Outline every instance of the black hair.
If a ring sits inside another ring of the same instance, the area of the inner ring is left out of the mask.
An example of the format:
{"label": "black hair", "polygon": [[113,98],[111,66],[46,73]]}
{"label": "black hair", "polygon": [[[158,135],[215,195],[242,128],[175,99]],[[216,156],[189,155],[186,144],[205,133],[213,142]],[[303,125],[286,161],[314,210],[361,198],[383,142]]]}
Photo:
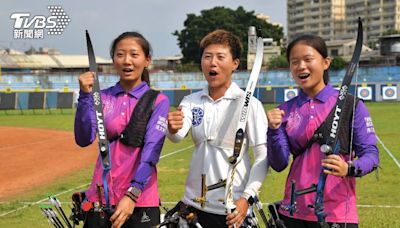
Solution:
{"label": "black hair", "polygon": [[206,47],[213,44],[220,44],[228,46],[230,49],[231,54],[234,60],[236,59],[240,59],[242,52],[243,49],[242,44],[240,40],[237,36],[230,32],[222,29],[218,29],[208,34],[201,40],[200,45],[200,57],[201,57]]}
{"label": "black hair", "polygon": [[[309,34],[305,34],[298,37],[292,41],[290,43],[287,48],[286,53],[287,59],[290,65],[290,53],[293,47],[297,44],[304,44],[313,48],[321,55],[324,59],[328,57],[328,52],[327,47],[325,42],[321,37],[314,35]],[[328,67],[328,69],[324,70],[323,79],[326,85],[329,81]]]}
{"label": "black hair", "polygon": [[[110,55],[113,60],[114,56],[115,50],[117,44],[122,40],[126,38],[132,38],[136,39],[138,43],[141,47],[146,57],[151,57],[152,53],[152,51],[150,43],[145,39],[143,35],[137,32],[125,32],[121,34],[116,38],[113,41],[110,48]],[[142,73],[141,78],[142,81],[145,81],[150,87],[150,83],[149,72],[147,68],[145,68]]]}

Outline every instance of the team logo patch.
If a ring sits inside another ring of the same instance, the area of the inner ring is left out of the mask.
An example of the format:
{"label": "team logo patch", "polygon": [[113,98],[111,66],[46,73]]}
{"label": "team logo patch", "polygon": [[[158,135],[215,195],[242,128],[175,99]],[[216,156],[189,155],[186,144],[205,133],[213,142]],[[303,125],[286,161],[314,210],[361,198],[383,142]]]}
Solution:
{"label": "team logo patch", "polygon": [[163,133],[166,133],[166,130],[168,126],[167,119],[165,117],[161,116],[159,116],[158,119],[157,123],[155,128],[159,131]]}
{"label": "team logo patch", "polygon": [[288,118],[288,122],[286,127],[287,129],[287,131],[292,131],[297,130],[302,122],[302,118],[298,111],[296,109],[295,111],[290,113]]}
{"label": "team logo patch", "polygon": [[107,99],[107,97],[102,97],[103,111],[103,112],[105,116],[110,115],[111,115],[112,112],[114,112],[114,106],[110,99]]}
{"label": "team logo patch", "polygon": [[202,121],[204,116],[204,112],[201,108],[197,107],[195,107],[190,111],[192,111],[192,115],[193,119],[192,122],[193,126],[198,126],[200,125]]}
{"label": "team logo patch", "polygon": [[367,133],[373,133],[375,132],[373,124],[371,117],[365,117],[364,119],[367,130]]}

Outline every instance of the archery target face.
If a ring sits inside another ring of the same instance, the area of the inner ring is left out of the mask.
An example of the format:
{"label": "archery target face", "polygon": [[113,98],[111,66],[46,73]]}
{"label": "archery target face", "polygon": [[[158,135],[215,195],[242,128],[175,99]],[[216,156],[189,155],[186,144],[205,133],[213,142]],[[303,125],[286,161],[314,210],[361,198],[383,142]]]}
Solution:
{"label": "archery target face", "polygon": [[284,97],[284,101],[287,101],[298,95],[298,90],[296,89],[285,89],[284,92],[285,96]]}
{"label": "archery target face", "polygon": [[358,98],[360,98],[364,100],[372,100],[372,91],[371,87],[358,87],[357,90],[357,94]]}
{"label": "archery target face", "polygon": [[396,86],[383,86],[382,89],[382,98],[385,100],[396,100],[397,98],[397,90]]}

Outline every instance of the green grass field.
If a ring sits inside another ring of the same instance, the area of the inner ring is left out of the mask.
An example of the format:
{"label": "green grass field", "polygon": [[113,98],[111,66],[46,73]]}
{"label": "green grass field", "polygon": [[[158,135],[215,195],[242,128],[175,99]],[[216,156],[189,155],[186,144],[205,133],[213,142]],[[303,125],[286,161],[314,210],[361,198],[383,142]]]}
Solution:
{"label": "green grass field", "polygon": [[[379,143],[381,167],[379,171],[358,179],[357,186],[358,211],[360,218],[360,227],[400,227],[400,222],[398,218],[400,214],[400,197],[397,193],[399,186],[400,170],[384,150]],[[48,194],[57,194],[86,184],[90,182],[93,166],[81,170],[50,185],[34,189],[26,189],[25,193],[0,204],[0,214],[19,209],[14,212],[0,218],[0,227],[51,227],[41,214],[37,204],[28,204],[46,198]],[[162,157],[158,165],[160,191],[163,202],[176,202],[183,196],[184,184],[190,161],[192,148],[184,149],[193,145],[189,137],[179,144],[173,144],[167,140],[162,152],[162,156],[179,150],[183,151],[170,156]],[[397,141],[400,137],[399,127],[400,123],[398,116],[400,112],[400,103],[367,103],[375,125],[375,130],[380,138],[397,159],[400,159],[400,145]],[[39,128],[48,128],[60,130],[71,131],[73,127],[74,111],[68,110],[62,114],[58,111],[51,114],[38,112],[34,114],[26,111],[23,116],[16,112],[0,113],[0,126],[19,126]],[[261,189],[260,197],[263,202],[273,202],[281,199],[288,168],[284,172],[279,173],[272,171],[266,179]],[[57,196],[63,202],[69,202],[72,190]],[[63,209],[69,212],[69,206],[64,204]],[[162,206],[171,207],[170,203]],[[387,208],[382,206],[396,206]],[[267,109],[272,107],[267,105]],[[24,206],[26,208],[18,209]]]}

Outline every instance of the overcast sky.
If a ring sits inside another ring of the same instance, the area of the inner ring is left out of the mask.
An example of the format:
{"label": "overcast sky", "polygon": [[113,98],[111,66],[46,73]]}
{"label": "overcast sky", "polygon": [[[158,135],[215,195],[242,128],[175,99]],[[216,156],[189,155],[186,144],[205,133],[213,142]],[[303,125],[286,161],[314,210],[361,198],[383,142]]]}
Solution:
{"label": "overcast sky", "polygon": [[[210,9],[216,6],[223,6],[234,10],[239,6],[243,6],[246,11],[253,11],[270,16],[272,22],[282,23],[286,34],[286,0],[139,0],[91,1],[80,0],[58,1],[34,0],[2,0],[0,12],[0,48],[11,48],[24,51],[33,46],[34,48],[43,47],[55,48],[64,54],[86,54],[86,48],[84,30],[89,29],[96,55],[108,58],[109,47],[112,40],[122,32],[134,30],[142,33],[150,42],[153,48],[153,55],[156,57],[180,54],[180,50],[177,44],[177,38],[171,34],[176,30],[182,30],[188,13],[199,15],[201,10]],[[35,16],[41,15],[47,17],[52,16],[46,6],[50,5],[60,5],[71,20],[61,35],[44,35],[43,39],[15,39],[13,33],[15,20],[10,17],[13,13],[29,13],[31,19]]]}

